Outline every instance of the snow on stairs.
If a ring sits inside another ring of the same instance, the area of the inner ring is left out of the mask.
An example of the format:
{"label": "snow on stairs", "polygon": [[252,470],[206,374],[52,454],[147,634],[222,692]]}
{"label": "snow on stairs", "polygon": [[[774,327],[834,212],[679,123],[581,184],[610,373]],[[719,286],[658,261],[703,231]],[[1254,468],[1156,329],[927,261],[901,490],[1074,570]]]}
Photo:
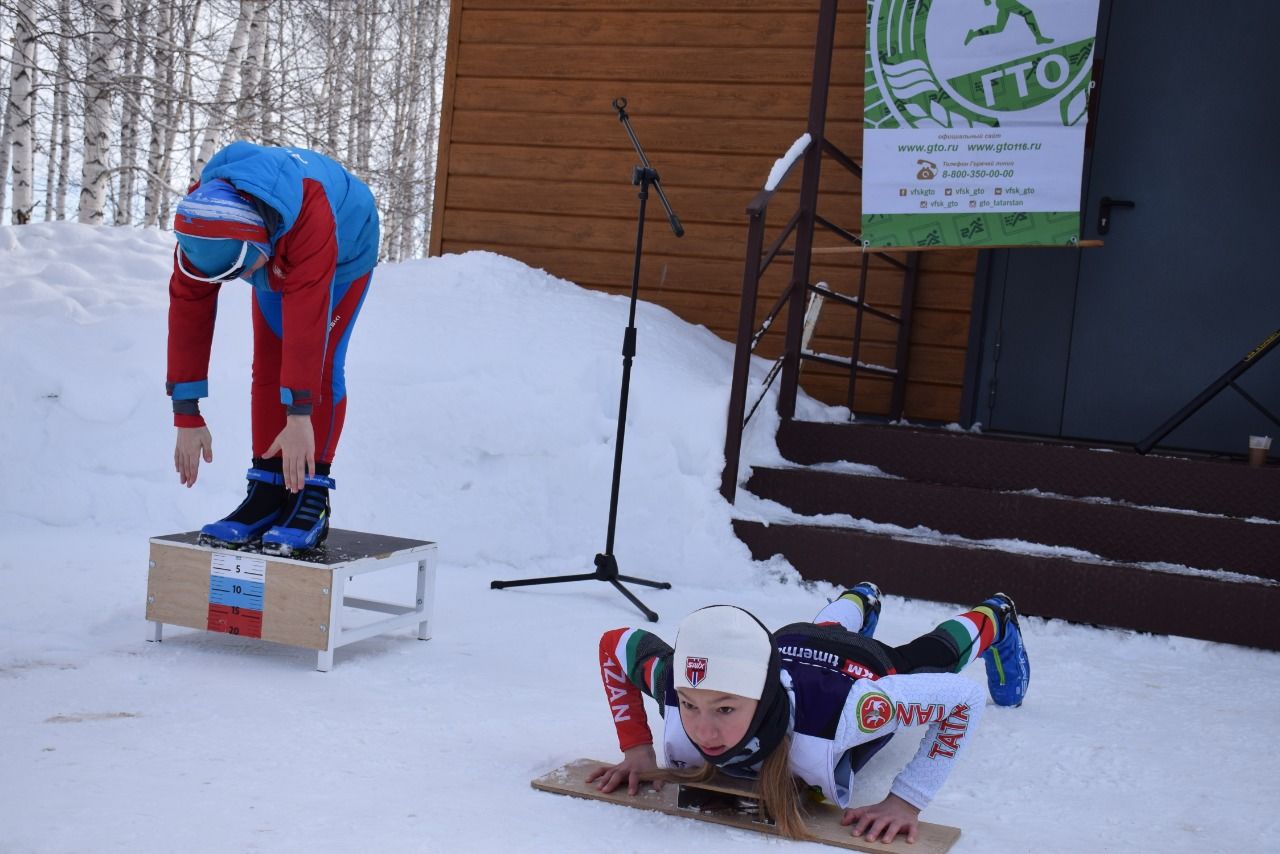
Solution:
{"label": "snow on stairs", "polygon": [[840,461],[872,466],[889,476],[861,473],[852,466],[821,468],[756,468],[745,488],[805,515],[842,514],[878,525],[770,524],[737,519],[734,529],[758,559],[783,553],[804,577],[848,585],[869,577],[893,594],[964,604],[977,601],[998,589],[1011,593],[1026,614],[1280,650],[1280,468],[1252,468],[1237,462],[1185,459],[949,431],[888,425],[790,422],[779,432],[779,447],[788,459],[803,466]]}

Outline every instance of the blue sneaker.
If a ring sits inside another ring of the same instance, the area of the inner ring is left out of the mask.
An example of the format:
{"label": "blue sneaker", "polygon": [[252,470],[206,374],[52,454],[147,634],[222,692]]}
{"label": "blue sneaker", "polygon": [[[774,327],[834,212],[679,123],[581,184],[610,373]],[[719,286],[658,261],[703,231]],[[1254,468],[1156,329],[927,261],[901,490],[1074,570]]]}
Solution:
{"label": "blue sneaker", "polygon": [[250,545],[259,540],[275,521],[285,500],[284,480],[281,473],[255,467],[249,469],[246,475],[248,482],[246,497],[232,513],[222,519],[203,526],[197,541],[202,544],[215,547],[240,548]]}
{"label": "blue sneaker", "polygon": [[872,638],[876,629],[881,609],[881,589],[871,581],[862,581],[847,591],[843,596],[856,596],[861,600],[863,607],[863,624],[857,634],[868,638]]}
{"label": "blue sneaker", "polygon": [[306,476],[304,488],[297,493],[289,495],[274,524],[262,536],[262,549],[265,553],[282,556],[287,556],[314,548],[322,543],[328,534],[330,519],[329,490],[337,487],[335,481],[326,475]]}
{"label": "blue sneaker", "polygon": [[1020,629],[1015,605],[1010,597],[1002,593],[998,593],[981,604],[991,608],[1000,624],[1000,632],[996,639],[982,654],[985,664],[990,694],[995,704],[1002,706],[1020,706],[1029,685],[1030,675],[1030,665]]}

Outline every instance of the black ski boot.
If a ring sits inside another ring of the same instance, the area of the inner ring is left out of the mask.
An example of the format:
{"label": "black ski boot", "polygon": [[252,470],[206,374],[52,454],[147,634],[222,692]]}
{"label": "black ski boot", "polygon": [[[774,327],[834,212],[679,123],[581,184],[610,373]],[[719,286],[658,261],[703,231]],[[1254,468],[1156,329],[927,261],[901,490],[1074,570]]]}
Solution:
{"label": "black ski boot", "polygon": [[306,477],[304,489],[296,493],[286,493],[285,501],[274,524],[262,536],[262,548],[265,553],[282,556],[289,556],[315,548],[323,542],[328,535],[330,519],[329,490],[336,488],[336,482],[329,476],[329,464],[317,463],[315,475]]}
{"label": "black ski boot", "polygon": [[255,544],[274,523],[285,501],[286,494],[282,472],[282,461],[278,458],[271,459],[253,458],[253,467],[247,471],[248,484],[246,497],[232,513],[220,520],[203,526],[198,539],[199,544],[222,548],[241,549]]}

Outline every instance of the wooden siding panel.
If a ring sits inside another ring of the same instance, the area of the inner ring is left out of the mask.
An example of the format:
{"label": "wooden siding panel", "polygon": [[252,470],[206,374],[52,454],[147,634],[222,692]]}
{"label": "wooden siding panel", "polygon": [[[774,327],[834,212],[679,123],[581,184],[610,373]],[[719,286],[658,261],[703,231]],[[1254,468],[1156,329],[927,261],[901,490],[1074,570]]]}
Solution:
{"label": "wooden siding panel", "polygon": [[[634,126],[688,232],[674,239],[651,198],[640,295],[730,340],[736,333],[746,237],[746,209],[777,159],[805,129],[818,3],[772,0],[719,0],[694,6],[680,0],[453,0],[432,252],[484,249],[508,255],[587,287],[617,294],[629,293],[637,200],[629,179],[637,158],[609,102],[627,96]],[[950,421],[958,418],[976,251],[922,253],[911,335],[907,416]],[[857,160],[861,155],[863,9],[846,3],[838,23],[827,138]],[[852,232],[859,231],[860,189],[857,180],[828,157],[823,164],[819,213]],[[827,303],[811,346],[822,352],[847,356],[855,313],[832,300]],[[857,293],[860,253],[816,254],[811,277],[850,297]],[[902,273],[875,256],[869,260],[867,303],[890,312],[899,311]],[[862,361],[889,364],[896,349],[897,325],[869,317],[864,319]],[[806,390],[826,401],[845,403],[847,372],[806,363],[801,376]],[[766,246],[795,209],[800,180],[798,167],[773,197]],[[780,255],[761,284],[757,324],[789,282],[792,258]],[[859,377],[857,405],[867,411],[887,411],[891,384],[881,378]],[[780,323],[757,351],[770,358],[781,345]],[[842,246],[839,237],[819,231],[814,245],[824,249]]]}
{"label": "wooden siding panel", "polygon": [[[475,175],[489,177],[525,177],[542,174],[554,174],[558,180],[547,184],[558,188],[563,181],[588,181],[609,183],[626,188],[637,159],[632,149],[611,149],[605,152],[580,148],[564,150],[522,145],[496,145],[488,142],[472,144],[455,140],[450,147],[450,175]],[[663,163],[660,172],[663,183],[673,194],[686,187],[714,187],[733,190],[741,194],[741,213],[744,217],[747,204],[762,187],[779,152],[712,155],[698,152],[685,151]],[[838,167],[828,165],[823,172],[823,191],[840,197],[823,200],[827,207],[848,209],[851,216],[858,212],[856,179]],[[800,175],[798,166],[779,191],[798,188]],[[773,212],[773,218],[784,217],[780,210]],[[794,140],[789,137],[785,143],[788,148]]]}
{"label": "wooden siding panel", "polygon": [[[491,111],[455,111],[452,137],[455,141],[504,145],[552,146],[587,150],[601,157],[611,150],[634,154],[628,138],[619,126],[616,114],[602,110],[595,115],[587,116],[568,114],[533,114],[515,121],[510,113]],[[786,150],[796,138],[794,123],[786,120],[746,118],[719,120],[713,123],[680,117],[646,117],[641,127],[638,117],[633,117],[633,124],[649,157],[657,164],[660,155],[672,152],[688,152],[772,155],[770,162]],[[831,122],[828,127],[835,133],[856,123]],[[665,184],[671,180],[662,175]]]}
{"label": "wooden siding panel", "polygon": [[[617,122],[611,104],[614,97],[624,94],[645,118],[686,116],[698,119],[754,117],[786,120],[791,123],[788,133],[798,137],[807,119],[809,83],[757,85],[725,82],[692,83],[683,81],[629,81],[612,94],[599,81],[491,78],[470,78],[458,92],[454,106],[456,110],[522,113],[604,115]],[[828,118],[840,122],[861,122],[863,106],[861,86],[846,85],[831,87]]]}
{"label": "wooden siding panel", "polygon": [[[955,420],[949,413],[958,411],[960,406],[961,389],[946,385],[913,381],[907,387],[905,408],[912,413],[913,418],[947,422]],[[845,405],[847,394],[847,375],[834,373],[831,369],[820,366],[806,365],[802,373],[802,386],[811,394],[820,399],[839,405]],[[859,377],[854,409],[867,412],[888,411],[891,395],[891,384],[889,380],[872,377]]]}
{"label": "wooden siding panel", "polygon": [[[620,4],[597,4],[597,10],[589,16],[567,9],[550,9],[541,4],[528,4],[530,8],[518,10],[496,10],[476,9],[465,17],[461,37],[464,43],[507,45],[605,46],[628,49],[638,44],[701,48],[745,47],[752,48],[798,48],[811,52],[815,41],[814,22],[816,9],[793,8],[787,11],[770,10],[768,14],[739,14],[725,16],[722,11],[691,10],[688,4],[659,16],[646,15],[642,22],[637,22],[637,10],[623,10]],[[863,50],[865,29],[848,27],[843,29],[840,47]]]}
{"label": "wooden siding panel", "polygon": [[[597,217],[592,215],[558,216],[531,213],[515,218],[501,212],[459,210],[451,211],[447,237],[471,242],[507,240],[518,245],[547,245],[558,242],[568,246],[595,249],[634,247],[636,226],[634,219]],[[739,260],[743,228],[730,225],[705,224],[678,241],[666,228],[646,230],[645,243],[646,252]]]}
{"label": "wooden siding panel", "polygon": [[[572,10],[598,12],[606,9],[643,13],[681,11],[689,9],[688,0],[597,0],[460,0],[454,0],[454,4],[469,10]],[[781,10],[809,8],[816,14],[819,4],[813,0],[797,0],[785,4],[772,0],[709,0],[702,8],[707,11],[756,12],[775,14]]]}
{"label": "wooden siding panel", "polygon": [[[583,46],[568,50],[553,50],[554,45],[494,45],[473,42],[460,51],[457,72],[460,78],[481,77],[536,79],[596,79],[606,81],[687,81],[809,84],[812,73],[812,48],[725,48],[709,51],[680,47],[633,46],[626,48]],[[832,70],[832,82],[837,85],[861,84],[864,58],[861,50],[836,47]]]}

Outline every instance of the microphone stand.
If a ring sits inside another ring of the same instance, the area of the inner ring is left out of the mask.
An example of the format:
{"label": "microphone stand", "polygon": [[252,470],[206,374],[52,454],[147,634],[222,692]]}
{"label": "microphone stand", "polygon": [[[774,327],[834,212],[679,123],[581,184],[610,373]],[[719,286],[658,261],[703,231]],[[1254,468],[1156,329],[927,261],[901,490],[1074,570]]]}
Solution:
{"label": "microphone stand", "polygon": [[659,589],[669,589],[671,584],[621,574],[614,553],[615,536],[631,369],[636,350],[636,331],[635,322],[646,210],[650,187],[655,191],[666,212],[669,224],[676,237],[683,237],[684,229],[671,207],[663,191],[658,173],[649,162],[632,128],[626,111],[627,101],[621,97],[611,102],[642,164],[633,168],[631,183],[638,188],[639,207],[628,323],[622,348],[623,366],[608,523],[605,550],[594,558],[595,571],[587,573],[507,581],[491,581],[491,589],[576,581],[595,580],[610,583],[641,611],[650,622],[657,622],[658,614],[651,610],[621,582],[627,582]]}

